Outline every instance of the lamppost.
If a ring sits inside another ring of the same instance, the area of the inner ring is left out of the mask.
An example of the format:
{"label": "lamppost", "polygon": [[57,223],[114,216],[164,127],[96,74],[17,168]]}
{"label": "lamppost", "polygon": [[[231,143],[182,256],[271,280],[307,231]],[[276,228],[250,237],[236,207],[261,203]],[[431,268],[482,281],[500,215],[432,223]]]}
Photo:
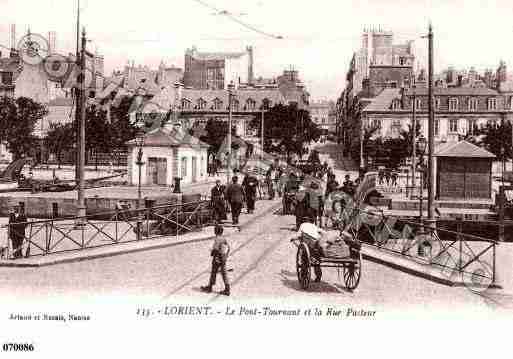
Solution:
{"label": "lamppost", "polygon": [[229,111],[228,126],[228,130],[227,145],[228,149],[227,162],[227,184],[231,183],[232,171],[232,164],[231,160],[232,154],[232,99],[234,87],[233,81],[232,80],[228,86],[228,105]]}
{"label": "lamppost", "polygon": [[417,163],[418,171],[420,174],[420,186],[418,200],[419,198],[419,219],[421,227],[421,232],[423,229],[423,206],[424,192],[423,194],[424,186],[424,178],[426,170],[426,167],[424,163],[424,155],[426,150],[427,142],[423,135],[421,135],[418,140],[417,145],[417,149],[420,155],[418,165]]}
{"label": "lamppost", "polygon": [[138,166],[138,187],[137,208],[138,212],[137,221],[137,240],[141,240],[141,235],[142,215],[141,211],[142,205],[141,176],[142,176],[142,167],[144,163],[142,160],[144,140],[145,133],[141,128],[137,133],[135,140],[138,149],[136,165]]}
{"label": "lamppost", "polygon": [[417,146],[416,141],[416,130],[417,126],[416,117],[416,87],[413,81],[413,75],[412,77],[411,85],[413,93],[412,116],[412,172],[412,181],[411,179],[412,193],[414,192],[416,181],[416,173],[415,169],[416,165],[416,150]]}

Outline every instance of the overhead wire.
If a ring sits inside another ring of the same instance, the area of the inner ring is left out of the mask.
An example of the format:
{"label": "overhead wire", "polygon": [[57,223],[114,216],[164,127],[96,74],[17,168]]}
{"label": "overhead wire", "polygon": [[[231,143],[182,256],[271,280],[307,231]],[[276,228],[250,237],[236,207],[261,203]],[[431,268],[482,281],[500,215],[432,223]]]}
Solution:
{"label": "overhead wire", "polygon": [[283,36],[269,33],[258,28],[235,17],[233,14],[228,11],[219,9],[216,7],[202,0],[191,0],[198,3],[205,7],[206,7],[217,12],[218,15],[223,15],[227,17],[227,18],[252,31],[258,33],[262,35],[276,39],[283,39]]}

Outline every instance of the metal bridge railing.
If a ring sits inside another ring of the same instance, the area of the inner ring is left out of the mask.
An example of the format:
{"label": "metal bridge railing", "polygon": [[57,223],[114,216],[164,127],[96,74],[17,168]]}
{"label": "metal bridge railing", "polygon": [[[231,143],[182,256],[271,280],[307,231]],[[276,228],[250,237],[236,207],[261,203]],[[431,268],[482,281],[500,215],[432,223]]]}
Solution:
{"label": "metal bridge railing", "polygon": [[464,277],[464,282],[480,287],[488,287],[496,283],[496,249],[498,242],[492,239],[470,234],[463,233],[463,221],[458,221],[456,231],[447,229],[438,225],[434,228],[430,228],[425,224],[393,216],[385,216],[382,211],[353,208],[348,208],[343,214],[345,228],[361,241],[366,243],[380,250],[391,252],[423,264],[431,265],[440,269],[440,273],[452,278],[456,274]]}
{"label": "metal bridge railing", "polygon": [[3,247],[3,259],[13,259],[47,255],[57,253],[81,250],[115,244],[152,239],[160,237],[178,236],[184,233],[191,232],[213,224],[213,218],[209,200],[204,199],[199,201],[189,203],[160,205],[142,209],[131,209],[111,211],[89,215],[82,217],[68,217],[45,220],[38,220],[5,225],[2,229],[9,238],[10,246]]}

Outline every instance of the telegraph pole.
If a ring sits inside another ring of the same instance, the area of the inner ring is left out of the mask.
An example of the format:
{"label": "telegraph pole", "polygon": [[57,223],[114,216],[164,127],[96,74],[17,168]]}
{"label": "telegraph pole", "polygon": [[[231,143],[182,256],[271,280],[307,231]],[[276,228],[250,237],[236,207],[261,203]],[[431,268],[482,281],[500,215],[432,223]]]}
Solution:
{"label": "telegraph pole", "polygon": [[[83,28],[82,33],[80,57],[79,58],[79,70],[80,68],[79,79],[80,89],[77,104],[77,122],[79,130],[78,133],[78,144],[77,148],[78,152],[78,172],[79,176],[78,181],[78,195],[77,216],[82,217],[86,215],[86,211],[84,193],[84,183],[85,147],[85,120],[86,116],[85,93],[86,92],[85,88],[86,44],[86,35],[85,28]],[[78,110],[78,104],[80,104],[80,114]]]}
{"label": "telegraph pole", "polygon": [[433,35],[432,26],[430,22],[428,37],[429,42],[428,49],[428,95],[429,99],[428,106],[429,115],[428,120],[428,226],[431,230],[435,230],[434,205],[434,184],[435,180],[434,169],[434,110],[433,106],[434,102],[433,91]]}
{"label": "telegraph pole", "polygon": [[228,146],[227,167],[227,184],[231,184],[232,170],[232,159],[231,161],[232,153],[232,95],[233,87],[235,86],[231,82],[228,86],[228,104],[229,110],[228,127],[227,148]]}
{"label": "telegraph pole", "polygon": [[[412,189],[411,195],[413,198],[413,192],[415,191],[416,179],[416,129],[417,125],[416,120],[416,87],[412,80],[411,83],[411,87],[413,91],[413,95],[412,116],[412,128],[413,132],[412,137],[412,183],[411,181]],[[422,187],[421,190],[422,192]]]}

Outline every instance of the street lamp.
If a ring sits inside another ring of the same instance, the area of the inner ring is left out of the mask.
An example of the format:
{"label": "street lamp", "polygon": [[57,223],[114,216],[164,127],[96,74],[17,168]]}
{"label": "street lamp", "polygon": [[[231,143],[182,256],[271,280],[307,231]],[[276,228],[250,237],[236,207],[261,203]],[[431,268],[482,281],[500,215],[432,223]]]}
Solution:
{"label": "street lamp", "polygon": [[138,212],[137,223],[137,240],[141,240],[141,232],[142,216],[141,212],[142,204],[141,181],[142,169],[144,162],[142,162],[143,148],[145,136],[144,130],[140,129],[137,133],[135,140],[136,146],[138,147],[138,151],[136,164],[138,167],[138,189],[137,208]]}

